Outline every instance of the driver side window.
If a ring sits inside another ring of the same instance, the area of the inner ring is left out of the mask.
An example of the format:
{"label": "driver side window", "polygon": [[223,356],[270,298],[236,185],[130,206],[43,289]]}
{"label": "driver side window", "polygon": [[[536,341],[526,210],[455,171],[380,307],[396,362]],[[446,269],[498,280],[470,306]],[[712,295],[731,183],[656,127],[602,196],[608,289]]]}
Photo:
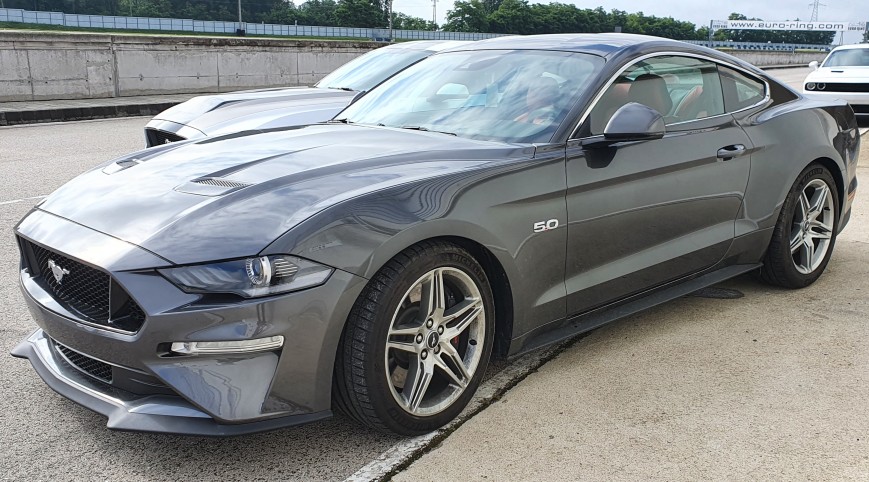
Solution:
{"label": "driver side window", "polygon": [[607,89],[590,113],[588,120],[590,135],[600,135],[614,113],[625,104],[632,102],[640,103],[659,111],[668,125],[724,114],[724,102],[720,80],[716,64],[695,58],[675,56],[661,56],[640,61],[626,69]]}

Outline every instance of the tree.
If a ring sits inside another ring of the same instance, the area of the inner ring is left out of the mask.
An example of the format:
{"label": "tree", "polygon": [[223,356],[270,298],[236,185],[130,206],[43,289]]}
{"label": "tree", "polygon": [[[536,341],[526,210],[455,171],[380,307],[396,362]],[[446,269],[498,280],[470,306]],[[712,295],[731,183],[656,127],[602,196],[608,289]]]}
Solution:
{"label": "tree", "polygon": [[329,26],[338,26],[338,22],[336,17],[337,3],[333,0],[310,0],[301,4],[297,9],[298,19],[298,23],[304,25]]}
{"label": "tree", "polygon": [[436,23],[417,17],[412,16],[402,13],[393,12],[392,16],[393,18],[393,29],[414,30],[425,30],[432,31],[437,30],[438,26]]}
{"label": "tree", "polygon": [[335,13],[335,17],[338,25],[345,27],[374,28],[381,28],[387,26],[385,14],[380,3],[375,0],[339,0],[337,6]]}
{"label": "tree", "polygon": [[459,0],[455,2],[453,9],[447,12],[446,21],[444,28],[445,31],[475,32],[488,32],[489,28],[488,15],[483,4],[480,0],[471,0],[467,1]]}
{"label": "tree", "polygon": [[504,0],[496,11],[489,15],[489,24],[492,31],[497,33],[516,34],[522,34],[526,32],[534,30],[534,18],[532,14],[527,0]]}

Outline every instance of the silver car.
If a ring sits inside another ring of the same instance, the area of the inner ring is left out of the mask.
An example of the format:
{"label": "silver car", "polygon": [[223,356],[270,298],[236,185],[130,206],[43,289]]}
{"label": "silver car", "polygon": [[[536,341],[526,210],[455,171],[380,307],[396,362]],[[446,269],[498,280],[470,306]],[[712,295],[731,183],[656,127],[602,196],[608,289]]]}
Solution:
{"label": "silver car", "polygon": [[145,127],[146,144],[150,147],[176,141],[209,137],[249,130],[279,128],[326,121],[342,110],[359,94],[365,92],[401,70],[437,52],[467,44],[467,41],[415,41],[389,45],[367,53],[340,67],[312,87],[288,87],[242,91],[212,95],[198,96],[156,115]]}

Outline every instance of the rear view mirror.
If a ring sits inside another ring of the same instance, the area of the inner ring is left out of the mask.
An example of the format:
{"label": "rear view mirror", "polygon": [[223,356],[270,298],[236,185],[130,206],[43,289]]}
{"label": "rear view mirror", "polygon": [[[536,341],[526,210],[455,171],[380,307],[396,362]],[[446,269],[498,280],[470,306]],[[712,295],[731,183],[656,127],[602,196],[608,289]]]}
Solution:
{"label": "rear view mirror", "polygon": [[659,139],[665,135],[665,123],[662,115],[657,111],[645,105],[637,103],[628,103],[618,109],[613,115],[604,129],[604,139],[611,141],[633,141]]}
{"label": "rear view mirror", "polygon": [[811,69],[816,70],[819,68],[819,62],[817,61],[813,61],[808,64],[808,65]]}

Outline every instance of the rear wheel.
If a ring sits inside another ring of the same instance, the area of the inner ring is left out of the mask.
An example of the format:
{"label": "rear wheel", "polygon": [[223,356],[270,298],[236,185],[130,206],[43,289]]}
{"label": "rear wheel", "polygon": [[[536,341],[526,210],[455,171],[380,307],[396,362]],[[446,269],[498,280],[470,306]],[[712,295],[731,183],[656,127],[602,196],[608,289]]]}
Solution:
{"label": "rear wheel", "polygon": [[820,277],[829,261],[834,247],[838,225],[838,193],[832,176],[826,168],[818,164],[813,164],[806,168],[792,188],[782,208],[761,272],[762,279],[771,284],[789,288],[801,288],[811,284]]}
{"label": "rear wheel", "polygon": [[494,336],[494,306],[492,292],[484,271],[472,256],[458,246],[442,242],[426,242],[407,249],[388,262],[372,279],[355,304],[348,319],[336,362],[334,393],[336,407],[365,424],[378,429],[410,435],[424,433],[440,427],[455,418],[467,404],[481,382],[491,353]]}

